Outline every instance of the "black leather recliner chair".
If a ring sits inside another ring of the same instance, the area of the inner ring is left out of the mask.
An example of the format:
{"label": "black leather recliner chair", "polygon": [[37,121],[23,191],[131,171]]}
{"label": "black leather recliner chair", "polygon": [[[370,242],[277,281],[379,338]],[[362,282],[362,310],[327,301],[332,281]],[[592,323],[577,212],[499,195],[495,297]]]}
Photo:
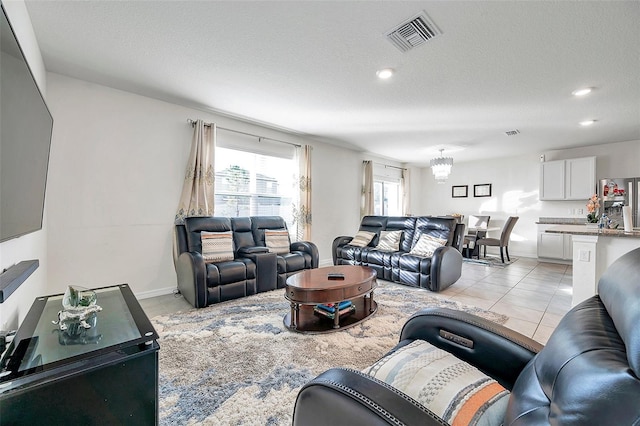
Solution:
{"label": "black leather recliner chair", "polygon": [[[318,267],[319,255],[316,245],[310,242],[292,242],[289,247],[289,253],[283,254],[270,253],[265,242],[265,230],[287,230],[287,225],[283,218],[276,216],[258,216],[254,217],[187,217],[184,225],[176,225],[174,229],[175,248],[174,259],[178,282],[178,289],[185,299],[195,307],[200,308],[213,304],[279,288],[284,288],[287,277],[299,271]],[[232,231],[234,259],[216,262],[205,262],[202,253],[201,235],[202,231],[211,232],[225,232]]]}
{"label": "black leather recliner chair", "polygon": [[[504,420],[504,425],[640,425],[640,248],[623,256],[611,265],[599,281],[599,294],[577,305],[564,316],[545,346],[507,328],[467,313],[446,309],[427,309],[413,315],[403,327],[399,343],[391,354],[419,338],[456,356],[495,380],[510,392]],[[350,425],[441,425],[446,423],[427,408],[391,386],[358,371],[338,368],[326,371],[304,386],[299,393],[294,411],[294,425],[314,426],[327,424],[329,417]]]}

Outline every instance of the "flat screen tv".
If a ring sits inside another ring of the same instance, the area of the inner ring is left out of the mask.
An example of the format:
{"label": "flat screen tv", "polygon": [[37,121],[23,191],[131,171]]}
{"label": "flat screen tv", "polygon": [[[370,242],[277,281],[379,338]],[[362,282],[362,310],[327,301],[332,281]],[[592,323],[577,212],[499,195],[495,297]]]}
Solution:
{"label": "flat screen tv", "polygon": [[1,25],[0,92],[0,242],[21,236],[42,229],[45,194],[53,120],[7,17],[4,7],[2,7]]}

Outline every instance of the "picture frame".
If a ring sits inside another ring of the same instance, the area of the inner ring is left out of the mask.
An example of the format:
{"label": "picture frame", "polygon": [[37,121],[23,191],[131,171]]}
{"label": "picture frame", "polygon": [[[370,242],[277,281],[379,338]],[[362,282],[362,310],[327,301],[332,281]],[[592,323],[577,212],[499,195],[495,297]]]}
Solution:
{"label": "picture frame", "polygon": [[478,185],[474,185],[474,197],[491,197],[492,189],[492,184],[476,184]]}
{"label": "picture frame", "polygon": [[452,198],[464,198],[468,197],[468,185],[460,185],[456,186],[452,186]]}

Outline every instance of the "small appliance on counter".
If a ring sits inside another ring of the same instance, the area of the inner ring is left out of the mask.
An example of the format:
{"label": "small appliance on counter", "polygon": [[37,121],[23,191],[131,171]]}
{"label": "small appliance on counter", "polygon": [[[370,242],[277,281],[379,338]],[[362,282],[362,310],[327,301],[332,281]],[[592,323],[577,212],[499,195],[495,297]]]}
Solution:
{"label": "small appliance on counter", "polygon": [[633,226],[634,228],[640,226],[640,219],[639,215],[640,205],[640,199],[638,195],[640,192],[640,177],[636,178],[606,178],[600,180],[599,191],[601,199],[601,215],[605,215],[614,223],[618,224],[621,229],[624,222],[623,211],[623,207],[628,206],[631,208],[625,210],[631,213]]}

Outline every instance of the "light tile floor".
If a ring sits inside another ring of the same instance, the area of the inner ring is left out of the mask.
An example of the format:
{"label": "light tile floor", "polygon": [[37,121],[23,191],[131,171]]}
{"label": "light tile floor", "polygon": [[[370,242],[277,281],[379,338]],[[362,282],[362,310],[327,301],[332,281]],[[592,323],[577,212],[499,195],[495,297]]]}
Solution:
{"label": "light tile floor", "polygon": [[572,290],[572,266],[538,262],[537,259],[520,258],[504,268],[491,267],[469,263],[463,263],[462,276],[459,281],[438,294],[442,297],[503,314],[510,318],[504,325],[544,344],[564,314],[571,308]]}
{"label": "light tile floor", "polygon": [[[571,308],[572,286],[572,266],[540,262],[531,258],[521,258],[504,268],[492,267],[468,263],[463,263],[462,277],[453,285],[441,292],[434,295],[500,313],[510,317],[505,325],[544,344],[562,317]],[[157,315],[190,309],[191,305],[180,296],[166,295],[142,300],[141,305],[150,318]]]}

